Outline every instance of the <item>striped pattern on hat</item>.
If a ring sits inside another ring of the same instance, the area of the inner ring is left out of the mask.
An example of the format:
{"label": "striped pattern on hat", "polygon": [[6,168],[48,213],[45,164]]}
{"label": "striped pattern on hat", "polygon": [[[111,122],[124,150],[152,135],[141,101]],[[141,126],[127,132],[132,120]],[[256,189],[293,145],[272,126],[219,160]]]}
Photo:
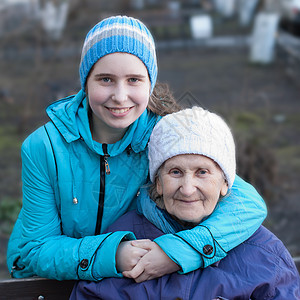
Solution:
{"label": "striped pattern on hat", "polygon": [[184,154],[199,154],[210,158],[218,164],[224,173],[230,189],[234,181],[236,169],[235,148],[234,140],[231,132],[228,126],[220,116],[198,107],[191,108],[179,111],[179,112],[167,115],[160,120],[153,129],[148,146],[149,168],[150,178],[153,183],[159,167],[168,159],[177,155]]}
{"label": "striped pattern on hat", "polygon": [[90,71],[94,64],[102,57],[108,54],[119,52],[132,54],[138,57],[144,64],[147,68],[151,84],[151,92],[152,92],[156,82],[157,76],[157,63],[155,45],[152,35],[145,25],[140,21],[131,17],[123,16],[114,16],[103,20],[94,26],[87,35],[83,46],[79,71],[81,84],[81,88],[85,90],[86,81]]}

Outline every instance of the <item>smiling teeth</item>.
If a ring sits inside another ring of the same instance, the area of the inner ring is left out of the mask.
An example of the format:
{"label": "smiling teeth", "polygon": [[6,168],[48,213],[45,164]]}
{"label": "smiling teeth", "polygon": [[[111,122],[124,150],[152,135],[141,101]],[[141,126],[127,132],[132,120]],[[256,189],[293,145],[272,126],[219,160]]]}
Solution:
{"label": "smiling teeth", "polygon": [[120,114],[128,111],[130,108],[116,109],[110,108],[109,110],[113,112],[114,113]]}

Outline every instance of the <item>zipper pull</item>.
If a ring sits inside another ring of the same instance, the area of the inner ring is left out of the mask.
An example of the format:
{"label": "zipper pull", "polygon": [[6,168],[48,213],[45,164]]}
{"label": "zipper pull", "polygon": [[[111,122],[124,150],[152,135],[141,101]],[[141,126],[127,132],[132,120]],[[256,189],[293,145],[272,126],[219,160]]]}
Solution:
{"label": "zipper pull", "polygon": [[108,176],[110,173],[110,169],[109,164],[107,160],[107,158],[108,157],[104,156],[105,167],[105,171]]}
{"label": "zipper pull", "polygon": [[110,169],[107,159],[110,155],[108,154],[107,149],[107,144],[103,144],[102,146],[104,154],[104,155],[105,171],[108,176],[110,173]]}

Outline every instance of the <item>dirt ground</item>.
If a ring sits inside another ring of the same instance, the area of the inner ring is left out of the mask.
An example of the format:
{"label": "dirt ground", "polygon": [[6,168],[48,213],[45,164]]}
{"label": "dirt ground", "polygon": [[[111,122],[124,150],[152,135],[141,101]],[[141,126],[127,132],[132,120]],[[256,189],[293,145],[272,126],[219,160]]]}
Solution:
{"label": "dirt ground", "polygon": [[[266,66],[253,65],[248,62],[248,47],[236,48],[205,48],[193,47],[189,49],[178,49],[158,51],[159,69],[159,81],[168,83],[180,103],[186,106],[199,105],[222,114],[231,126],[236,137],[239,156],[239,175],[254,183],[263,195],[268,205],[269,213],[265,225],[273,231],[285,244],[293,256],[300,256],[300,237],[298,229],[300,225],[300,207],[298,185],[300,178],[300,86],[296,79],[289,75],[284,55],[279,54],[273,64]],[[35,70],[30,62],[17,60],[17,64],[10,60],[1,60],[0,65],[6,73],[1,72],[0,78],[1,86],[9,91],[8,97],[2,97],[0,102],[2,110],[1,117],[1,139],[8,142],[9,146],[3,146],[0,142],[1,190],[1,202],[21,198],[20,167],[19,147],[23,138],[34,128],[42,124],[46,119],[44,108],[55,99],[77,90],[78,84],[77,77],[78,55],[69,58],[42,61],[42,69]],[[8,277],[5,265],[5,254],[9,228],[0,234],[0,277]],[[3,131],[11,133],[9,138]],[[21,94],[22,89],[26,94]]]}

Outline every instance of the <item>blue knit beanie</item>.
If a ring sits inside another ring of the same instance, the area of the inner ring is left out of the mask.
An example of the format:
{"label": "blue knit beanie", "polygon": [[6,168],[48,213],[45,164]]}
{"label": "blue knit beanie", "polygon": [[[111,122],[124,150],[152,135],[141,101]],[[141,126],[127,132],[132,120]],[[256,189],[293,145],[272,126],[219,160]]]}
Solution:
{"label": "blue knit beanie", "polygon": [[144,64],[147,68],[151,84],[151,94],[155,85],[157,76],[157,64],[154,40],[150,32],[144,24],[140,21],[131,17],[123,16],[113,16],[103,20],[94,26],[88,33],[83,46],[80,65],[79,69],[81,85],[82,90],[85,90],[86,81],[90,71],[94,64],[102,57],[108,54],[119,52],[132,54],[138,57]]}

